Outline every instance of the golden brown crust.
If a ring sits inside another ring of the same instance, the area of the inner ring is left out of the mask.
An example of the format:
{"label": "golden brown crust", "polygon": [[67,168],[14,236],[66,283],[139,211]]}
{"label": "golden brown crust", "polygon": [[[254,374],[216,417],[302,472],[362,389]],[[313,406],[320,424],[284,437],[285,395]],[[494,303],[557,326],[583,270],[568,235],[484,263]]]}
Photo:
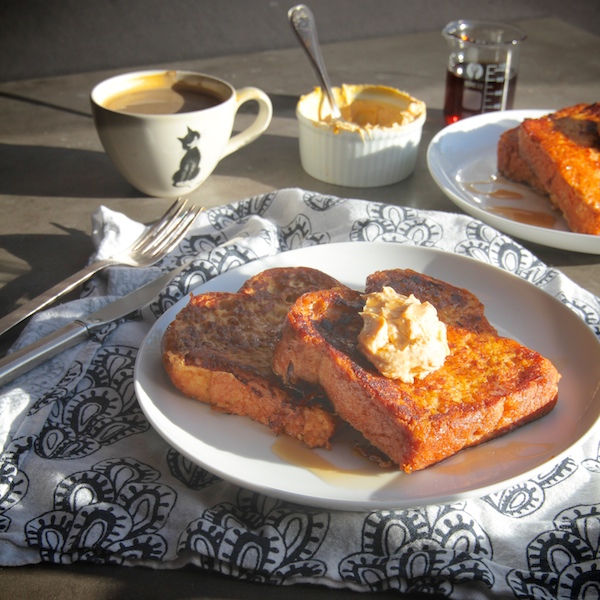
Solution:
{"label": "golden brown crust", "polygon": [[[515,131],[501,136],[498,147],[498,168],[503,175],[516,181],[529,183],[532,187],[548,195],[553,205],[561,211],[570,229],[575,232],[600,235],[600,103],[570,106],[538,119],[525,119]],[[527,175],[527,169],[533,174],[533,179]]]}
{"label": "golden brown crust", "polygon": [[520,183],[528,185],[541,194],[546,194],[545,188],[535,173],[528,164],[522,157],[519,151],[519,128],[518,127],[505,131],[500,137],[497,150],[497,164],[499,173],[508,179]]}
{"label": "golden brown crust", "polygon": [[277,433],[285,433],[301,439],[310,447],[327,446],[336,426],[336,419],[329,410],[311,396],[285,386],[272,372],[271,365],[274,347],[280,333],[282,324],[289,308],[302,292],[340,285],[336,280],[317,270],[300,267],[267,270],[248,280],[237,293],[213,292],[192,296],[187,306],[181,310],[165,332],[162,343],[163,364],[174,385],[185,395],[207,403],[217,410],[249,417],[272,428]]}
{"label": "golden brown crust", "polygon": [[[287,381],[303,380],[323,387],[339,415],[407,472],[421,469],[450,456],[462,449],[495,437],[551,410],[557,399],[558,372],[547,359],[512,340],[500,337],[476,319],[474,329],[465,328],[463,320],[456,326],[451,323],[451,311],[445,312],[450,353],[443,367],[412,384],[386,378],[380,375],[358,350],[356,340],[363,323],[359,313],[363,303],[359,293],[350,290],[333,289],[302,295],[290,310],[274,354],[273,370]],[[476,306],[470,298],[464,298],[466,306]],[[455,295],[457,288],[450,286],[449,291]],[[399,279],[399,272],[388,279]]]}

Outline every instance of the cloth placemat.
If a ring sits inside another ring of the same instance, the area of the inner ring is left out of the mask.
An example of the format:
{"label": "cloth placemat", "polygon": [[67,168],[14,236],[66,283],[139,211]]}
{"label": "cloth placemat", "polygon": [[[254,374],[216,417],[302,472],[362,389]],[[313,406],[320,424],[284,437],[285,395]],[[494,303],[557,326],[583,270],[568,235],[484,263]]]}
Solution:
{"label": "cloth placemat", "polygon": [[[191,564],[246,580],[275,584],[312,583],[361,591],[393,590],[442,594],[453,599],[501,595],[520,598],[597,598],[600,593],[600,433],[597,429],[562,462],[505,490],[478,499],[399,511],[347,512],[299,506],[257,494],[224,481],[197,466],[174,450],[153,430],[139,407],[133,387],[134,360],[143,338],[159,315],[194,287],[240,264],[301,247],[347,241],[380,241],[436,248],[478,259],[512,272],[545,290],[577,312],[600,338],[600,300],[508,237],[471,217],[322,195],[299,189],[285,189],[205,211],[181,245],[160,263],[149,269],[113,268],[86,287],[84,297],[35,316],[24,331],[15,349],[155,278],[160,273],[192,257],[192,263],[164,291],[152,305],[0,389],[0,566],[14,566],[44,562],[66,564],[78,561],[171,569]],[[139,235],[144,226],[104,207],[92,216],[98,256],[107,256]]]}

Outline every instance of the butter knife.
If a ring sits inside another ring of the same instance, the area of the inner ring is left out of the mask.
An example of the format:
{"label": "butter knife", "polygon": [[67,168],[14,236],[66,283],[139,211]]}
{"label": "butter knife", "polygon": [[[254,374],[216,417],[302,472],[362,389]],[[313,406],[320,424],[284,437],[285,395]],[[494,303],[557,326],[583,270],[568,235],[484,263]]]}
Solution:
{"label": "butter knife", "polygon": [[95,331],[112,322],[148,305],[171,280],[190,263],[186,263],[165,273],[149,283],[87,316],[80,318],[33,343],[0,359],[0,387],[53,357],[72,346],[86,339]]}

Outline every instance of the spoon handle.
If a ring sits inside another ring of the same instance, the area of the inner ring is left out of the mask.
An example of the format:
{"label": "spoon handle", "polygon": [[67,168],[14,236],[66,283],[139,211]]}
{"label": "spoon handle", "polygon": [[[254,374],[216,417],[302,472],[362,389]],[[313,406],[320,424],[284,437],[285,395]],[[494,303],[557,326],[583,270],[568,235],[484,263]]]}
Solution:
{"label": "spoon handle", "polygon": [[306,5],[300,4],[289,9],[288,14],[288,18],[292,28],[306,52],[311,63],[320,81],[323,88],[327,95],[331,108],[331,115],[333,119],[340,119],[341,115],[333,94],[331,84],[321,52],[314,17],[312,12]]}

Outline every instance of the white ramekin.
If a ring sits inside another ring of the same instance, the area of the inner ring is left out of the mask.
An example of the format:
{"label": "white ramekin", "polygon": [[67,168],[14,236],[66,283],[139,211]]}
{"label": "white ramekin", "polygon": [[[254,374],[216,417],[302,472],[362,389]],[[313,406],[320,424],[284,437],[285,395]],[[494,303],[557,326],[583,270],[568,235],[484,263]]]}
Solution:
{"label": "white ramekin", "polygon": [[[296,111],[299,127],[299,146],[302,167],[312,177],[328,183],[350,187],[373,187],[389,185],[405,179],[414,171],[423,127],[426,117],[425,104],[398,90],[381,86],[346,86],[344,98],[349,102],[358,97],[376,102],[380,100],[396,105],[399,112],[404,111],[413,101],[423,108],[414,121],[407,124],[382,127],[345,129],[335,126],[323,118],[328,110],[328,102],[324,100],[319,88],[300,98]],[[333,88],[338,96],[340,88]]]}

